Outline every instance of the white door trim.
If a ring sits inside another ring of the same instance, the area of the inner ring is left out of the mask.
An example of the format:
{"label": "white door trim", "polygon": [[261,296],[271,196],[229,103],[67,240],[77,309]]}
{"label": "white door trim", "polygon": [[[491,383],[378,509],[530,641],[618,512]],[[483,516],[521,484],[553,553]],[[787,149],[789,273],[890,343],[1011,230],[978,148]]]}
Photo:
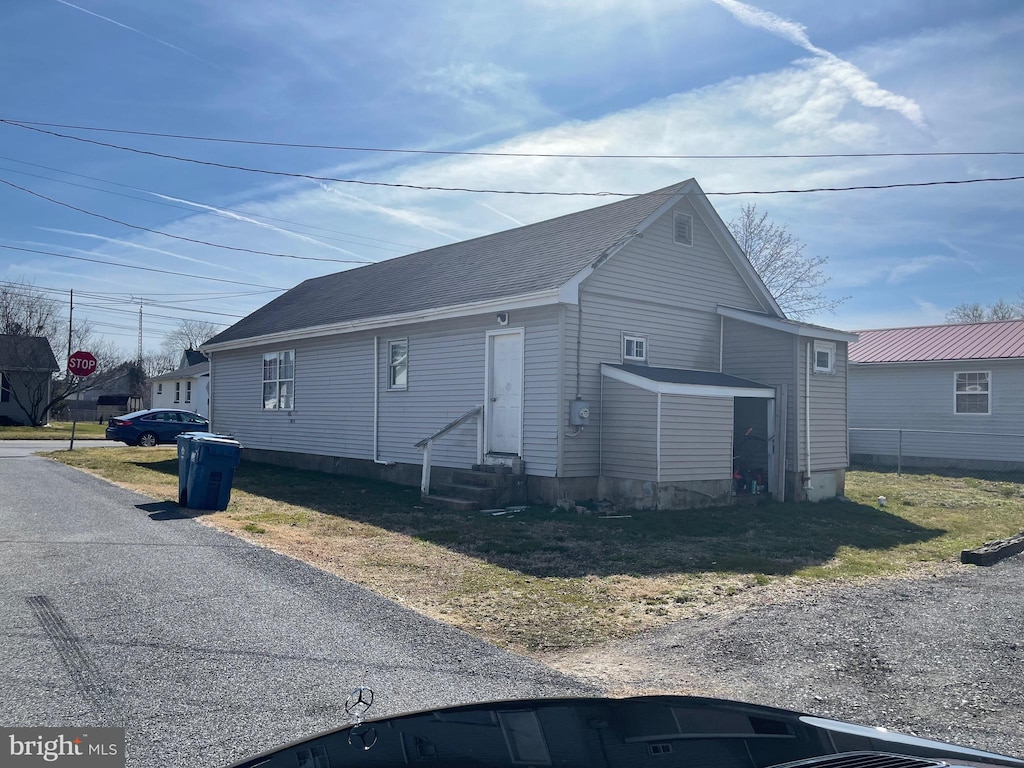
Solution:
{"label": "white door trim", "polygon": [[520,365],[521,378],[520,387],[520,414],[519,437],[516,454],[522,458],[523,435],[525,418],[525,328],[505,328],[498,330],[486,331],[485,350],[484,427],[484,449],[485,457],[490,451],[491,390],[490,392],[492,360],[492,337],[506,335],[519,335],[521,356]]}

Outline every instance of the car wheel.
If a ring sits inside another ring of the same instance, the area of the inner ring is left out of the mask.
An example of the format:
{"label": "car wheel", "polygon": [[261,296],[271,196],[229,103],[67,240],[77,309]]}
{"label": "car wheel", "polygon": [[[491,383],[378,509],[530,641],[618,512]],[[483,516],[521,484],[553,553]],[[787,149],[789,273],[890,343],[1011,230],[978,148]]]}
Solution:
{"label": "car wheel", "polygon": [[140,435],[138,441],[138,445],[142,447],[155,447],[158,443],[158,439],[155,433],[147,431]]}

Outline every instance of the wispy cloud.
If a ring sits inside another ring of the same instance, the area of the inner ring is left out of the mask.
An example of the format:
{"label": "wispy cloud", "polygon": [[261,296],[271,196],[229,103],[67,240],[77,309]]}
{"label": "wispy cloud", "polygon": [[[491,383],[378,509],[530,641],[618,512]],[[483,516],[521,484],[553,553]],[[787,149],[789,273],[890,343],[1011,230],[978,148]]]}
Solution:
{"label": "wispy cloud", "polygon": [[752,27],[763,29],[794,44],[820,58],[819,67],[834,83],[844,88],[860,105],[896,111],[920,129],[925,127],[922,110],[915,101],[887,90],[883,88],[855,65],[812,43],[806,33],[806,28],[802,25],[761,9],[736,0],[712,0],[742,23]]}
{"label": "wispy cloud", "polygon": [[519,220],[485,203],[478,202],[478,205],[512,222],[518,226],[522,226],[526,223]]}
{"label": "wispy cloud", "polygon": [[894,266],[889,272],[886,282],[893,285],[902,283],[911,277],[931,269],[948,265],[957,264],[961,261],[953,256],[937,255],[915,257]]}
{"label": "wispy cloud", "polygon": [[342,191],[323,182],[317,184],[325,191],[346,201],[350,206],[366,210],[386,216],[425,230],[455,242],[462,239],[436,228],[440,224],[444,224],[433,217],[420,214],[414,211],[380,205]]}
{"label": "wispy cloud", "polygon": [[247,223],[276,232],[286,237],[330,249],[343,254],[357,257],[366,263],[373,263],[374,260],[363,257],[359,254],[344,248],[329,244],[315,238],[248,217],[229,210],[185,199],[154,192],[148,192],[154,196],[169,201],[181,203],[192,206],[198,209],[210,211],[231,219]]}
{"label": "wispy cloud", "polygon": [[217,65],[178,46],[147,33],[139,29],[123,23],[109,17],[94,12],[65,0],[55,0],[60,4],[105,21],[132,32],[168,48],[174,50],[214,68],[221,69]]}
{"label": "wispy cloud", "polygon": [[[185,261],[234,272],[240,272],[244,271],[233,267],[187,256],[165,250],[144,245],[134,241],[63,229],[44,227],[37,227],[46,231],[97,240],[113,244],[168,256]],[[71,248],[67,246],[54,246],[53,244],[39,243],[37,244],[63,248],[93,255],[98,255],[94,252]]]}

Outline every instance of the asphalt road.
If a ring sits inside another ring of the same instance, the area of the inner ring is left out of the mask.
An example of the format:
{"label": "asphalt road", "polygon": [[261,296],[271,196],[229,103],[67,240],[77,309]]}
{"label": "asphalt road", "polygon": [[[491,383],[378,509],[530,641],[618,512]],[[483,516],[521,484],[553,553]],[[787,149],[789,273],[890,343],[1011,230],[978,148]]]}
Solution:
{"label": "asphalt road", "polygon": [[580,683],[418,615],[350,583],[178,516],[174,505],[160,505],[65,466],[29,454],[34,446],[25,442],[16,447],[0,446],[0,719],[2,726],[122,726],[127,729],[129,766],[217,766],[298,737],[346,723],[343,704],[353,686],[370,686],[377,696],[370,717],[477,700],[587,693]]}
{"label": "asphalt road", "polygon": [[[23,458],[38,453],[69,449],[69,441],[65,440],[0,440],[0,459],[9,458]],[[75,440],[75,448],[114,447],[123,447],[124,443],[102,440]]]}

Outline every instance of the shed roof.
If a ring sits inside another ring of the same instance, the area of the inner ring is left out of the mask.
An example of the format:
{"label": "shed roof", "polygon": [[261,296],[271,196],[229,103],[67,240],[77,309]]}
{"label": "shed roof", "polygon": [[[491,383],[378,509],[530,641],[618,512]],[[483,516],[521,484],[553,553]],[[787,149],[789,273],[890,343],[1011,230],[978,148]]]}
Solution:
{"label": "shed roof", "polygon": [[689,384],[701,386],[715,386],[739,388],[764,389],[765,385],[756,382],[722,373],[707,371],[659,367],[631,364],[607,364],[607,367],[625,371],[652,381],[675,384]]}
{"label": "shed roof", "polygon": [[940,325],[858,331],[859,340],[848,348],[850,362],[856,364],[1024,358],[1024,319],[981,323]]}
{"label": "shed roof", "polygon": [[36,336],[0,335],[0,369],[15,370],[28,370],[52,372],[60,370],[49,343],[45,337]]}

